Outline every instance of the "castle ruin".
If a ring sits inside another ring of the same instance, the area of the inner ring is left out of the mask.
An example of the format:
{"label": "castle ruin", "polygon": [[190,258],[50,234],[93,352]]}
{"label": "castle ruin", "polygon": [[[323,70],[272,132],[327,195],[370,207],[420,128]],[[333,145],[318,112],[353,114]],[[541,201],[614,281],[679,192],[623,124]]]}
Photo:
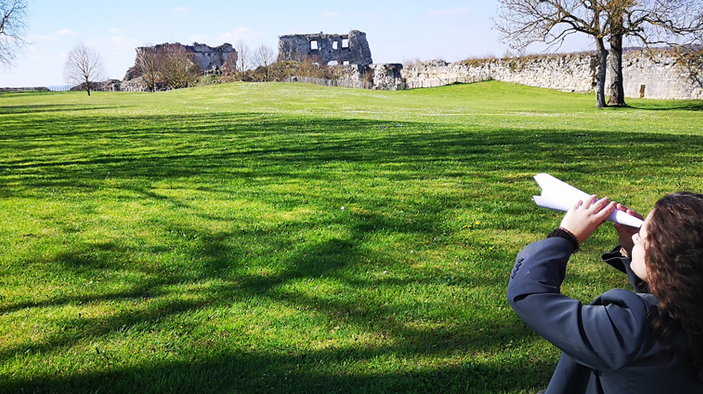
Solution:
{"label": "castle ruin", "polygon": [[194,53],[194,62],[199,65],[200,69],[203,71],[207,71],[216,68],[221,68],[228,58],[234,54],[236,60],[237,53],[231,44],[227,43],[214,48],[207,45],[195,42],[192,46],[185,46],[186,51]]}
{"label": "castle ruin", "polygon": [[[198,65],[202,72],[206,72],[214,70],[219,70],[231,56],[235,57],[229,61],[236,64],[238,54],[231,44],[226,43],[217,47],[211,47],[207,45],[195,42],[193,45],[185,45],[178,43],[167,43],[146,47],[138,47],[136,50],[137,54],[136,58],[139,59],[142,54],[146,52],[154,52],[158,53],[176,49],[183,49],[185,53],[193,55],[192,62]],[[135,66],[129,69],[125,77],[126,80],[131,80],[140,76],[137,67],[137,61],[135,61]]]}
{"label": "castle ruin", "polygon": [[353,30],[343,35],[322,33],[317,34],[289,35],[280,36],[278,46],[279,60],[292,60],[299,61],[307,59],[312,59],[322,65],[336,64],[341,65],[360,65],[364,66],[373,64],[370,48],[365,33],[357,30]]}

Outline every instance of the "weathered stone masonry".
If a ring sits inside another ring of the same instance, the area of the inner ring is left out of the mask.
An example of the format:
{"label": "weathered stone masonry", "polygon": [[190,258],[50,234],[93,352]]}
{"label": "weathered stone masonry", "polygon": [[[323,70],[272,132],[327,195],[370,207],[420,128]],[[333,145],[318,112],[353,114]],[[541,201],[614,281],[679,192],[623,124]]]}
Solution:
{"label": "weathered stone masonry", "polygon": [[[140,47],[136,49],[136,60],[143,52],[165,50],[168,48],[181,47],[188,53],[193,55],[192,61],[200,67],[201,71],[206,72],[220,69],[230,57],[235,57],[229,61],[236,62],[238,54],[231,44],[226,43],[217,47],[211,47],[207,45],[195,42],[192,46],[178,43],[166,43],[148,47]],[[142,82],[140,73],[137,66],[137,62],[135,59],[135,65],[128,70],[122,82],[112,83],[114,82],[109,80],[105,89],[112,91],[144,91],[146,88]]]}
{"label": "weathered stone masonry", "polygon": [[[217,47],[213,47],[195,42],[192,46],[178,43],[166,43],[148,47],[139,47],[135,50],[137,51],[136,60],[143,52],[150,51],[157,51],[168,48],[176,47],[180,47],[184,48],[185,52],[193,55],[193,62],[198,65],[203,72],[211,70],[215,68],[221,68],[230,56],[235,56],[236,60],[237,53],[231,44],[226,43]],[[128,71],[124,79],[129,80],[139,77],[135,72],[136,68],[132,67]]]}
{"label": "weathered stone masonry", "polygon": [[353,30],[345,35],[320,33],[316,34],[290,35],[280,36],[278,46],[279,60],[292,60],[299,61],[307,59],[312,59],[326,65],[335,62],[340,65],[369,65],[373,63],[370,48],[364,32]]}
{"label": "weathered stone masonry", "polygon": [[[404,67],[400,65],[373,65],[373,89],[394,89],[440,86],[456,82],[472,82],[490,79],[571,92],[592,92],[594,87],[595,57],[594,53],[573,53],[571,54],[538,55],[515,58],[493,59],[480,59],[451,63],[440,60],[434,60]],[[638,51],[632,51],[624,54],[623,64],[624,84],[626,97],[660,99],[703,99],[703,89],[693,81],[670,53],[663,51],[648,55]],[[346,69],[352,74],[358,78],[358,71]],[[609,82],[605,85],[609,88]]]}

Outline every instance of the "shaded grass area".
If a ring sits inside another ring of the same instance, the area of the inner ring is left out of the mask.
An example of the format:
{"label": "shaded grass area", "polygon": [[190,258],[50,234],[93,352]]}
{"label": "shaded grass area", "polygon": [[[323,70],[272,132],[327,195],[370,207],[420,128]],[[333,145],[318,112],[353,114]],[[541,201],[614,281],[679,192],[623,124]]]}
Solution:
{"label": "shaded grass area", "polygon": [[[591,109],[592,98],[492,82],[408,92],[375,92],[273,84],[257,85],[234,84],[158,94],[96,94],[92,100],[73,93],[0,95],[0,237],[5,247],[0,254],[0,390],[33,392],[428,392],[523,393],[545,388],[559,352],[537,337],[510,311],[504,295],[514,256],[525,244],[541,237],[558,224],[560,215],[536,208],[529,199],[539,191],[531,176],[543,171],[645,211],[664,193],[678,189],[701,190],[700,103],[633,101],[633,109],[598,111]],[[586,302],[612,286],[626,287],[627,281],[598,263],[598,253],[617,242],[613,228],[602,228],[572,263],[563,291]]]}

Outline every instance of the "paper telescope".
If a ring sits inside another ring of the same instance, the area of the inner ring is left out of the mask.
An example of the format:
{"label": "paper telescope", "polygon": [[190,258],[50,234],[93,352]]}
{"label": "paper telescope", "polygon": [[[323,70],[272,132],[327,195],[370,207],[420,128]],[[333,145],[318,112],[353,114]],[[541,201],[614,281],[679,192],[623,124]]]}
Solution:
{"label": "paper telescope", "polygon": [[[586,193],[546,173],[540,173],[534,176],[534,178],[542,190],[540,196],[532,196],[535,203],[540,207],[566,212],[579,200],[584,201],[591,196]],[[642,227],[643,221],[622,211],[616,210],[605,220],[637,228]]]}

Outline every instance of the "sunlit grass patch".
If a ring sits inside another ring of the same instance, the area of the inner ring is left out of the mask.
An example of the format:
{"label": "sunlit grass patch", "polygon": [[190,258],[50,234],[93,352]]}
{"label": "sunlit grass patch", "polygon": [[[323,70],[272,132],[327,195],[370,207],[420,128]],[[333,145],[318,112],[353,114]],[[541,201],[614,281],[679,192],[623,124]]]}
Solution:
{"label": "sunlit grass patch", "polygon": [[[611,197],[645,213],[662,194],[675,190],[701,191],[701,103],[630,100],[631,108],[595,110],[590,96],[491,82],[423,90],[388,92],[325,88],[298,84],[228,84],[154,94],[98,92],[89,98],[74,93],[0,94],[0,241],[0,390],[34,392],[430,392],[523,393],[544,389],[560,352],[531,332],[510,309],[504,295],[515,255],[525,245],[544,236],[560,222],[560,214],[535,207],[530,197],[540,192],[531,176],[546,171],[587,191]],[[570,265],[563,291],[585,303],[612,286],[627,287],[627,281],[599,262],[599,253],[615,245],[614,231],[607,225],[595,233]]]}

